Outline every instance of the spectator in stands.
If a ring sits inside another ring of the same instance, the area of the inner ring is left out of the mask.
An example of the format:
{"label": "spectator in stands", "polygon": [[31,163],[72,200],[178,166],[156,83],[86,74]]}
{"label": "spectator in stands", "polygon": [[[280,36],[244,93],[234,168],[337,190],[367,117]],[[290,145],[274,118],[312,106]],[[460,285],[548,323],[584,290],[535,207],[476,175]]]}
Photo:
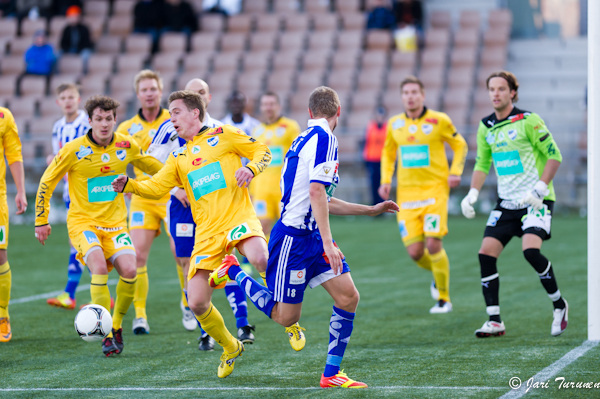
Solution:
{"label": "spectator in stands", "polygon": [[163,24],[162,32],[168,31],[173,32],[182,32],[189,36],[198,29],[196,13],[192,5],[187,0],[165,0],[163,15]]}
{"label": "spectator in stands", "polygon": [[151,35],[153,44],[152,53],[156,52],[158,49],[158,42],[164,16],[162,15],[163,9],[163,4],[162,0],[138,0],[134,8],[134,33],[143,33]]}
{"label": "spectator in stands", "polygon": [[50,17],[52,12],[52,0],[16,0],[16,5],[17,15],[20,22],[26,17],[30,19],[36,19],[40,17]]}
{"label": "spectator in stands", "polygon": [[54,52],[52,45],[47,42],[47,37],[45,31],[39,30],[34,33],[32,46],[29,47],[24,56],[26,65],[25,74],[50,76],[52,72],[57,58]]}
{"label": "spectator in stands", "polygon": [[16,1],[14,0],[0,0],[0,18],[7,17],[12,17],[16,16]]}
{"label": "spectator in stands", "polygon": [[367,124],[363,155],[363,159],[370,178],[370,186],[372,202],[373,205],[383,201],[378,193],[381,177],[381,156],[386,137],[387,127],[387,110],[382,105],[376,109],[374,118]]}
{"label": "spectator in stands", "polygon": [[218,13],[229,16],[241,13],[241,0],[203,0],[202,5],[203,11],[213,13]]}
{"label": "spectator in stands", "polygon": [[396,28],[396,20],[390,4],[389,0],[374,0],[373,3],[373,8],[369,13],[367,19],[367,24],[366,29],[385,29],[392,30]]}
{"label": "spectator in stands", "polygon": [[393,8],[398,29],[401,29],[407,26],[411,26],[415,28],[419,37],[423,37],[423,8],[421,0],[395,0]]}
{"label": "spectator in stands", "polygon": [[227,108],[229,113],[222,119],[223,123],[236,127],[243,131],[248,135],[251,136],[252,132],[260,123],[259,121],[245,112],[246,102],[246,96],[241,91],[235,90],[230,95],[227,100]]}
{"label": "spectator in stands", "polygon": [[83,6],[83,0],[53,0],[52,12],[52,16],[61,16],[66,15],[69,8],[75,6],[79,7],[80,13]]}
{"label": "spectator in stands", "polygon": [[89,28],[81,21],[81,7],[74,5],[67,9],[66,14],[67,20],[67,24],[62,32],[60,42],[60,54],[79,54],[83,61],[84,74],[87,72],[87,64],[93,49],[93,45]]}

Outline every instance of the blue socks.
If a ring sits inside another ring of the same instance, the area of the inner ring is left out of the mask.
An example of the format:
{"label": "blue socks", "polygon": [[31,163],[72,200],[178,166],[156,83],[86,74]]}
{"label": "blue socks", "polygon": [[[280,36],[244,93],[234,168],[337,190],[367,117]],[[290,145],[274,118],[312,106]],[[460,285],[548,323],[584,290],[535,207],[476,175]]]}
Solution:
{"label": "blue socks", "polygon": [[68,293],[71,299],[75,299],[75,293],[81,278],[83,269],[82,265],[76,258],[77,251],[72,247],[70,249],[70,253],[68,269],[68,280],[66,285],[64,291]]}
{"label": "blue socks", "polygon": [[232,265],[229,269],[228,274],[230,278],[234,278],[238,285],[250,301],[252,301],[256,308],[266,314],[270,319],[272,310],[276,302],[273,300],[273,296],[269,289],[249,276],[237,265]]}
{"label": "blue socks", "polygon": [[331,377],[335,375],[339,372],[344,353],[352,332],[355,313],[351,313],[335,307],[333,305],[333,312],[330,321],[330,336],[327,359],[324,374],[325,377]]}
{"label": "blue socks", "polygon": [[246,296],[240,287],[235,282],[231,282],[226,285],[224,289],[231,308],[233,312],[236,319],[236,327],[239,328],[249,325],[248,318],[248,314]]}

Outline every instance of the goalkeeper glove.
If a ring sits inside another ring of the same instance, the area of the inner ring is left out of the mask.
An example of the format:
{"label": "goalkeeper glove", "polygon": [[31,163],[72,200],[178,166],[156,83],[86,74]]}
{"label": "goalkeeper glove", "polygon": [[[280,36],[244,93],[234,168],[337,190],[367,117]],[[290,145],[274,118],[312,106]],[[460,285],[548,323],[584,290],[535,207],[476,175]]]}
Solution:
{"label": "goalkeeper glove", "polygon": [[477,200],[480,191],[474,188],[471,188],[468,193],[466,197],[461,201],[461,205],[462,213],[466,218],[471,219],[475,217],[475,211],[473,205]]}
{"label": "goalkeeper glove", "polygon": [[536,183],[534,187],[525,197],[521,202],[525,205],[530,206],[536,211],[543,208],[543,201],[544,197],[548,195],[549,193],[548,185],[544,182],[540,180]]}

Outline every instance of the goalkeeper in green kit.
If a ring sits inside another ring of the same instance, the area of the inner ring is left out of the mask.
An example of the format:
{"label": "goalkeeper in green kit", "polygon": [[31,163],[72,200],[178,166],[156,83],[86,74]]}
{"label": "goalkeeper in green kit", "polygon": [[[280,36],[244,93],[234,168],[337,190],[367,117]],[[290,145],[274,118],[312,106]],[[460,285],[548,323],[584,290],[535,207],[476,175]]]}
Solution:
{"label": "goalkeeper in green kit", "polygon": [[535,113],[519,109],[513,105],[518,101],[518,81],[512,73],[503,71],[490,74],[486,82],[487,88],[495,112],[481,120],[477,133],[477,155],[469,193],[461,202],[462,214],[471,220],[475,215],[474,205],[493,162],[498,182],[498,203],[488,218],[479,255],[482,289],[489,318],[474,334],[480,338],[504,335],[506,330],[500,317],[499,296],[499,275],[497,269],[497,258],[513,236],[522,237],[522,248],[524,256],[538,274],[541,282],[553,304],[553,319],[551,330],[553,336],[559,335],[566,329],[568,320],[568,305],[560,293],[551,263],[540,251],[543,241],[551,238],[551,221],[555,195],[552,181],[562,161],[561,153],[543,120]]}

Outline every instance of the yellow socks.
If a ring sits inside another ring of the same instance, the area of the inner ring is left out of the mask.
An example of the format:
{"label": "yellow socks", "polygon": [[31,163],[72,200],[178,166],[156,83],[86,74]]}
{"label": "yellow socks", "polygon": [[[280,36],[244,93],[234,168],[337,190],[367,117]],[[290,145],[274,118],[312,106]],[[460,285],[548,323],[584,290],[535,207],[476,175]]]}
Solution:
{"label": "yellow socks", "polygon": [[113,328],[117,330],[122,327],[123,318],[127,312],[133,300],[135,289],[136,291],[136,277],[129,279],[122,277],[120,277],[116,290],[116,299],[113,316]]}
{"label": "yellow socks", "polygon": [[176,265],[176,269],[178,274],[180,284],[182,295],[181,300],[184,306],[184,307],[188,308],[189,307],[185,293],[185,282],[182,268],[180,265]]}
{"label": "yellow socks", "polygon": [[266,288],[267,284],[266,279],[266,272],[260,272],[259,274],[262,279],[263,283],[263,284]]}
{"label": "yellow socks", "polygon": [[196,314],[196,319],[200,322],[202,329],[212,337],[217,343],[223,347],[226,352],[233,353],[237,348],[237,341],[228,330],[225,325],[222,316],[216,307],[211,302],[209,310],[202,315],[198,316]]}
{"label": "yellow socks", "polygon": [[0,318],[4,317],[9,318],[8,306],[9,304],[11,288],[11,272],[10,267],[8,261],[0,266]]}
{"label": "yellow socks", "polygon": [[91,287],[90,285],[91,302],[102,306],[110,312],[110,303],[111,305],[110,293],[107,284],[108,279],[108,275],[103,275],[93,274],[91,277]]}
{"label": "yellow socks", "polygon": [[443,248],[441,251],[435,254],[430,255],[431,263],[431,267],[435,283],[437,288],[439,292],[439,299],[450,303],[449,290],[449,260],[446,252]]}
{"label": "yellow socks", "polygon": [[432,269],[432,264],[431,256],[427,248],[426,249],[425,247],[423,256],[419,259],[415,261],[419,267],[420,267],[426,270],[431,271]]}
{"label": "yellow socks", "polygon": [[146,305],[149,289],[149,280],[147,272],[147,265],[137,269],[137,282],[135,285],[135,293],[133,301],[135,309],[135,318],[142,318],[147,319],[146,309]]}

